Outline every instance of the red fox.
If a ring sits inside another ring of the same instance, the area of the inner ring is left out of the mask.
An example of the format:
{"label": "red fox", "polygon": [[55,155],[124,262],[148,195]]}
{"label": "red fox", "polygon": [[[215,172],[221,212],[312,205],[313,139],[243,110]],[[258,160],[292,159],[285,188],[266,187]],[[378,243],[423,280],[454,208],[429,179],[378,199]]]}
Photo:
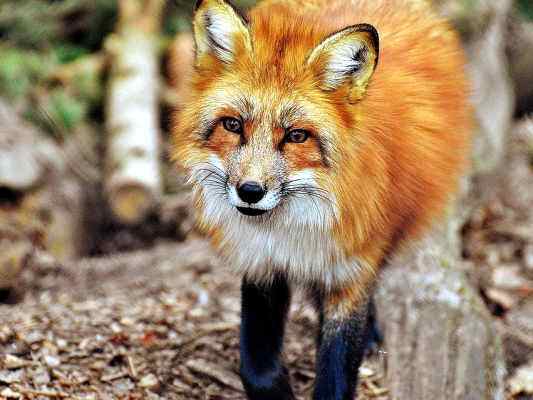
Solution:
{"label": "red fox", "polygon": [[467,164],[471,131],[471,111],[468,102],[469,88],[465,75],[465,58],[456,34],[446,22],[434,14],[424,0],[265,0],[245,15],[226,0],[198,0],[194,17],[195,58],[187,102],[173,117],[173,158],[188,171],[194,190],[199,224],[212,240],[213,245],[242,276],[241,377],[249,399],[294,399],[293,393],[281,355],[285,320],[289,306],[291,287],[299,285],[312,292],[320,317],[314,399],[354,399],[358,370],[371,334],[371,294],[381,267],[404,246],[413,242],[439,218],[458,185],[458,180]]}

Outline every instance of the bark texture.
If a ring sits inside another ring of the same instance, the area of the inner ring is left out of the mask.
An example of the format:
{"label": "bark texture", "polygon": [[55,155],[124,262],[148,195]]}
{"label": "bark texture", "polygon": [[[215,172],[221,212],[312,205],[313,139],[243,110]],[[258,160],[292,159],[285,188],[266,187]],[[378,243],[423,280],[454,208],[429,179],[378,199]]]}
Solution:
{"label": "bark texture", "polygon": [[0,187],[16,191],[19,190],[26,190],[36,185],[42,177],[44,173],[44,166],[39,157],[39,150],[35,148],[36,137],[32,129],[26,124],[22,124],[17,117],[15,110],[8,106],[7,102],[0,100]]}
{"label": "bark texture", "polygon": [[160,135],[158,123],[159,76],[158,47],[155,34],[160,26],[160,19],[164,2],[160,0],[141,1],[137,0],[124,0],[119,2],[120,18],[117,33],[107,43],[107,49],[111,53],[112,63],[108,92],[106,121],[108,138],[107,155],[107,170],[105,188],[110,207],[115,218],[122,223],[131,224],[142,222],[159,200],[161,195],[160,148]]}
{"label": "bark texture", "polygon": [[507,41],[507,45],[511,74],[516,94],[516,111],[518,115],[533,113],[533,84],[531,76],[533,69],[533,22],[524,20],[518,16],[514,16],[509,22]]}
{"label": "bark texture", "polygon": [[0,100],[0,289],[10,288],[16,284],[18,276],[35,248],[44,248],[62,261],[79,257],[83,254],[84,242],[86,235],[84,221],[84,191],[79,182],[71,173],[65,153],[43,134],[22,121],[17,115],[16,111]]}

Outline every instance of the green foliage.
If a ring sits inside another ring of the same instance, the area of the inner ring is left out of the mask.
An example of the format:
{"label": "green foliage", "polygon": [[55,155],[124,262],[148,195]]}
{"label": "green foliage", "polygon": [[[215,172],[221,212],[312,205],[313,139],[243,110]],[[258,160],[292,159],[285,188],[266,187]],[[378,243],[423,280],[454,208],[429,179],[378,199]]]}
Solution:
{"label": "green foliage", "polygon": [[[74,77],[70,76],[65,79],[50,77],[62,70],[62,65],[80,61],[85,62],[84,58],[101,49],[105,39],[115,28],[118,12],[117,0],[0,0],[0,38],[3,42],[0,46],[0,96],[4,96],[17,103],[25,112],[26,117],[54,135],[66,135],[81,123],[92,117],[100,118],[104,93],[102,78],[94,69],[80,68]],[[190,30],[194,0],[168,0],[164,14],[164,41],[169,41],[176,33]],[[234,0],[235,5],[245,9],[255,4],[256,0]]]}
{"label": "green foliage", "polygon": [[0,37],[3,43],[0,47],[0,96],[4,96],[17,103],[24,111],[26,117],[51,133],[64,135],[69,133],[79,124],[101,109],[103,101],[103,87],[100,75],[95,70],[80,69],[74,77],[59,81],[51,76],[60,70],[61,65],[80,60],[101,48],[105,38],[115,27],[118,9],[117,0],[0,0]]}
{"label": "green foliage", "polygon": [[[56,48],[51,52],[39,52],[14,48],[7,46],[0,46],[0,95],[4,96],[13,101],[21,101],[28,104],[37,100],[37,107],[45,109],[50,117],[57,121],[57,125],[64,131],[70,130],[93,109],[101,106],[103,95],[102,81],[95,71],[80,71],[71,81],[67,87],[52,85],[49,81],[49,75],[59,66],[61,61],[68,61],[68,57],[77,57],[79,50],[75,48],[66,50],[58,55]],[[29,112],[28,115],[35,121],[39,121],[35,113]],[[52,128],[52,125],[40,123],[46,128]]]}
{"label": "green foliage", "polygon": [[57,7],[51,7],[49,3],[45,1],[29,0],[21,1],[7,0],[3,0],[3,4],[0,10],[0,33],[11,42],[19,46],[30,48],[40,47],[44,43],[56,40],[62,30],[61,21],[58,17],[58,12]]}
{"label": "green foliage", "polygon": [[62,131],[70,131],[79,123],[84,119],[87,113],[87,105],[82,102],[78,97],[70,95],[65,89],[59,88],[53,90],[50,94],[50,101],[48,111],[53,120],[60,125]]}
{"label": "green foliage", "polygon": [[40,127],[40,128],[56,137],[62,138],[66,136],[83,121],[86,119],[88,111],[88,104],[78,97],[71,94],[66,88],[60,87],[56,87],[47,92],[43,91],[38,94],[35,103],[28,107],[25,113],[26,118]]}
{"label": "green foliage", "polygon": [[190,16],[178,12],[174,12],[166,18],[165,17],[163,29],[166,35],[173,36],[178,33],[190,30],[191,27]]}
{"label": "green foliage", "polygon": [[54,63],[52,58],[48,55],[40,54],[34,51],[21,50],[5,46],[0,46],[0,94],[1,94],[13,100],[17,100],[27,95],[30,90],[41,82],[51,69]]}
{"label": "green foliage", "polygon": [[81,46],[68,43],[61,43],[53,47],[53,49],[55,56],[59,63],[64,64],[74,61],[79,58],[85,55],[89,54],[89,50]]}
{"label": "green foliage", "polygon": [[2,4],[0,8],[0,36],[7,39],[12,45],[34,49],[42,49],[59,44],[65,41],[78,46],[93,49],[100,47],[104,37],[113,29],[117,13],[117,4],[115,0],[1,0]]}
{"label": "green foliage", "polygon": [[528,19],[533,21],[533,1],[531,0],[516,0],[518,9],[521,14]]}

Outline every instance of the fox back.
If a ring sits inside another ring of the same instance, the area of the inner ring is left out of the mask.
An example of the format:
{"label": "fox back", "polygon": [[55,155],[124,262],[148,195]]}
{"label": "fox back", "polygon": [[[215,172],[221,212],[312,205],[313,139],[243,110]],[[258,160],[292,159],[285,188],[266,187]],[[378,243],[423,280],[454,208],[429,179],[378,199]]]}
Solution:
{"label": "fox back", "polygon": [[279,271],[292,280],[318,285],[327,289],[355,286],[364,293],[387,257],[418,238],[441,214],[457,188],[459,178],[466,165],[471,129],[469,89],[465,76],[465,59],[455,32],[421,0],[266,0],[244,16],[223,0],[206,0],[198,2],[194,24],[196,48],[195,67],[191,78],[188,102],[175,116],[173,157],[188,170],[194,188],[199,223],[228,261],[251,280],[268,281]]}

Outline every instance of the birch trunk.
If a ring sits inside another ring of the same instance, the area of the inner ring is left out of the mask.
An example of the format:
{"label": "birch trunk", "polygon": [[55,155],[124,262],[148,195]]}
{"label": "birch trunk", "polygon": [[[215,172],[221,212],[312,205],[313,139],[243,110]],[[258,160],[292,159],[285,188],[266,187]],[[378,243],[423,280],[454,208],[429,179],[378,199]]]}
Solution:
{"label": "birch trunk", "polygon": [[117,34],[108,40],[107,47],[113,59],[109,82],[107,106],[106,125],[108,137],[106,163],[106,175],[105,188],[108,201],[114,217],[122,223],[133,224],[142,222],[151,210],[155,207],[161,196],[160,147],[159,116],[158,109],[159,85],[158,45],[156,41],[156,34],[160,25],[160,19],[164,2],[160,0],[121,0],[119,4],[120,19]]}

